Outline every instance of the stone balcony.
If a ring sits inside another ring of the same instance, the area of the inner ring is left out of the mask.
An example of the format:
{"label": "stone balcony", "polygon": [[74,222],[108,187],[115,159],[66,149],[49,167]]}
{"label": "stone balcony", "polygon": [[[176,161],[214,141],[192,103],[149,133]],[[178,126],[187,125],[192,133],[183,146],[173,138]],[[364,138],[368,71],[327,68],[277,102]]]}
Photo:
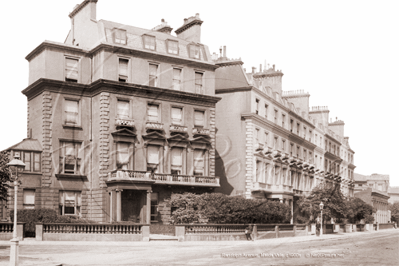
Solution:
{"label": "stone balcony", "polygon": [[170,132],[173,132],[182,133],[186,134],[188,131],[187,127],[179,125],[170,125],[169,130],[170,128]]}
{"label": "stone balcony", "polygon": [[200,187],[220,187],[220,182],[219,177],[200,176],[188,175],[180,175],[164,174],[156,173],[152,174],[149,172],[142,171],[124,170],[114,170],[109,173],[107,182],[127,182],[131,183],[138,182],[145,182],[158,184],[173,185],[185,186]]}
{"label": "stone balcony", "polygon": [[263,151],[264,149],[264,145],[265,144],[261,143],[257,142],[259,143],[255,143],[254,147],[255,149],[255,151]]}
{"label": "stone balcony", "polygon": [[254,184],[253,182],[253,186],[252,190],[255,191],[262,191],[268,193],[293,193],[293,187],[289,185],[283,184],[276,185],[264,183],[262,182],[255,182]]}
{"label": "stone balcony", "polygon": [[148,121],[145,126],[146,130],[159,130],[163,131],[164,130],[163,127],[163,123],[156,122],[152,122]]}
{"label": "stone balcony", "polygon": [[210,134],[210,130],[205,128],[200,128],[194,127],[196,128],[193,128],[192,134],[195,135],[204,135],[209,136]]}
{"label": "stone balcony", "polygon": [[115,121],[115,126],[118,127],[131,127],[131,128],[135,127],[134,121],[133,119],[121,118],[116,118]]}

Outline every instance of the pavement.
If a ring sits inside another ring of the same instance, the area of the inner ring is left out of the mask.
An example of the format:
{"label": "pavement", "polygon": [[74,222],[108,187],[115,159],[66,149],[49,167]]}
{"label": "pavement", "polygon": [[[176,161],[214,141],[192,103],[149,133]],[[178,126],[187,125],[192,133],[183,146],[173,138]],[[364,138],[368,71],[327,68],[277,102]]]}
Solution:
{"label": "pavement", "polygon": [[[138,246],[142,247],[145,246],[164,245],[168,246],[173,245],[178,245],[182,242],[172,241],[152,241],[148,242],[138,241],[71,241],[37,241],[33,238],[25,238],[24,240],[19,242],[20,246],[36,246],[40,245],[47,246],[84,246],[88,245],[93,246],[120,246],[133,247]],[[361,232],[343,233],[325,234],[321,236],[312,235],[292,237],[275,238],[256,240],[253,242],[266,242],[269,244],[283,244],[288,242],[291,243],[335,239],[350,238],[356,235],[377,234],[380,232],[386,232],[390,231],[394,232],[399,229],[385,229],[385,230]],[[200,246],[206,246],[217,243],[221,246],[230,246],[235,243],[241,244],[247,240],[243,240],[241,241],[184,241],[185,245]],[[0,241],[0,246],[10,246],[10,241]]]}

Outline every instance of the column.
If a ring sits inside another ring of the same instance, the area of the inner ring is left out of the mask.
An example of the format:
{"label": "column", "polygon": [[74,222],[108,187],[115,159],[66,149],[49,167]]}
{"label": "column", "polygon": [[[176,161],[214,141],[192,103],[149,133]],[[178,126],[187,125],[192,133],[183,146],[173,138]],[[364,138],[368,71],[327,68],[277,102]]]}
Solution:
{"label": "column", "polygon": [[291,218],[290,223],[293,224],[293,200],[291,199],[290,198],[289,203],[291,211]]}
{"label": "column", "polygon": [[121,189],[116,189],[116,219],[118,222],[121,221],[122,217],[122,202],[121,195],[123,190]]}
{"label": "column", "polygon": [[151,190],[147,190],[146,196],[147,194],[146,203],[146,223],[149,224],[151,223],[151,195],[152,191]]}

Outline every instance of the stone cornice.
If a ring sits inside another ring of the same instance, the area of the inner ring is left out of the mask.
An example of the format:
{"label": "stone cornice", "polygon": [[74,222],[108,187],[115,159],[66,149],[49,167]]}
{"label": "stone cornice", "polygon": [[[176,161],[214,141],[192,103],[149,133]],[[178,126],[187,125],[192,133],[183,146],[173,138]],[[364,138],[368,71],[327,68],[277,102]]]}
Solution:
{"label": "stone cornice", "polygon": [[29,61],[32,60],[32,59],[46,48],[61,49],[64,51],[68,51],[76,53],[81,53],[82,55],[90,57],[91,56],[89,51],[85,49],[83,49],[77,46],[75,46],[64,44],[53,42],[48,41],[44,41],[26,56],[25,59]]}
{"label": "stone cornice", "polygon": [[89,97],[92,97],[102,92],[106,92],[124,94],[131,96],[141,97],[176,102],[195,104],[210,107],[215,107],[215,104],[222,98],[213,96],[197,94],[154,87],[128,83],[122,83],[115,81],[101,79],[96,81],[89,85],[46,79],[42,78],[32,84],[22,91],[23,94],[27,96],[29,100],[35,97],[44,91],[50,91],[58,93],[63,92],[67,94],[72,94]]}
{"label": "stone cornice", "polygon": [[253,113],[244,113],[240,115],[242,116],[241,117],[245,119],[251,119],[259,123],[264,126],[268,127],[274,133],[280,133],[278,134],[285,136],[288,140],[288,137],[290,133],[289,131],[271,122],[265,118]]}
{"label": "stone cornice", "polygon": [[237,65],[243,65],[244,63],[240,60],[231,60],[229,61],[225,61],[217,62],[216,60],[215,64],[220,67],[230,66]]}
{"label": "stone cornice", "polygon": [[246,91],[250,91],[254,88],[252,86],[249,86],[245,87],[240,87],[224,89],[217,89],[215,90],[215,94],[231,93],[238,92]]}
{"label": "stone cornice", "polygon": [[350,163],[348,164],[348,168],[353,169],[357,168],[356,167],[354,164]]}
{"label": "stone cornice", "polygon": [[314,124],[305,119],[300,115],[298,114],[294,111],[290,109],[289,110],[288,114],[295,118],[296,119],[303,123],[307,123],[305,124],[313,129],[315,129],[316,128]]}
{"label": "stone cornice", "polygon": [[326,137],[334,142],[340,146],[341,146],[341,142],[340,142],[336,139],[327,133],[325,135]]}
{"label": "stone cornice", "polygon": [[115,53],[120,53],[128,55],[132,55],[134,56],[148,58],[154,60],[166,61],[173,64],[189,65],[191,67],[205,69],[209,69],[214,70],[219,67],[213,63],[208,62],[194,59],[184,58],[178,56],[167,54],[163,54],[152,51],[146,50],[140,50],[125,46],[121,45],[114,45],[106,43],[102,43],[90,50],[90,54],[92,55],[104,49],[108,49]]}
{"label": "stone cornice", "polygon": [[304,147],[305,147],[310,150],[314,150],[317,146],[314,144],[301,137],[294,133],[290,132],[289,137],[290,141],[294,141],[292,142],[300,144]]}
{"label": "stone cornice", "polygon": [[322,154],[324,154],[324,149],[316,145],[315,150],[316,151]]}
{"label": "stone cornice", "polygon": [[281,76],[285,75],[281,72],[274,72],[270,73],[257,73],[253,75],[253,78],[256,79],[268,77],[277,76]]}
{"label": "stone cornice", "polygon": [[196,18],[196,19],[193,20],[187,23],[180,27],[176,30],[175,31],[176,34],[180,34],[182,32],[195,25],[200,25],[204,22],[201,20]]}
{"label": "stone cornice", "polygon": [[339,157],[340,156],[335,155],[332,153],[328,151],[326,151],[324,155],[327,159],[334,160],[332,161],[340,163],[344,160]]}
{"label": "stone cornice", "polygon": [[371,196],[374,196],[385,199],[389,199],[390,197],[391,196],[387,195],[383,192],[378,191],[374,190],[372,190]]}
{"label": "stone cornice", "polygon": [[101,43],[97,45],[97,46],[90,50],[80,48],[80,47],[68,45],[60,43],[46,41],[42,43],[24,58],[29,61],[33,59],[37,55],[45,49],[59,49],[63,51],[67,51],[75,53],[79,53],[83,56],[89,57],[90,58],[97,53],[104,50],[109,51],[115,53],[120,53],[132,56],[147,58],[154,60],[166,61],[173,64],[185,65],[189,65],[190,67],[211,70],[213,71],[219,67],[213,63],[211,63],[194,59],[184,58],[177,56],[172,55],[162,54],[155,52],[143,50],[134,49],[130,47],[119,45],[114,45],[106,43]]}

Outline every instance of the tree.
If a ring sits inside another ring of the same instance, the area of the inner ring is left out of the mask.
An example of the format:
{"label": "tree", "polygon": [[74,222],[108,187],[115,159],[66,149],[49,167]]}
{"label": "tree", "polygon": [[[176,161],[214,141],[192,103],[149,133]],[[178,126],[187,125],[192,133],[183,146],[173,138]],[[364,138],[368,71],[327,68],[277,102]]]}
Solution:
{"label": "tree", "polygon": [[10,160],[9,157],[9,152],[7,151],[1,151],[0,154],[0,200],[6,200],[7,198],[7,191],[9,187],[9,181],[11,181],[10,171],[8,165],[7,167],[7,162],[8,164]]}
{"label": "tree", "polygon": [[372,214],[377,211],[374,207],[369,204],[368,204],[361,199],[357,198],[350,198],[346,203],[346,210],[347,208],[346,214],[346,218],[352,223],[354,223],[358,222],[363,219],[367,219],[368,223],[374,223],[370,220],[374,220],[373,216]]}
{"label": "tree", "polygon": [[341,219],[346,217],[347,207],[345,202],[346,200],[345,196],[341,192],[339,184],[328,185],[323,183],[313,189],[311,193],[308,197],[303,197],[298,200],[298,205],[300,213],[300,216],[308,218],[311,222],[314,222],[316,218],[320,213],[320,204],[322,201],[324,205],[323,212],[323,219],[324,221],[328,220],[332,218],[336,218]]}
{"label": "tree", "polygon": [[389,209],[391,212],[391,221],[396,222],[398,223],[399,221],[399,203],[398,201],[396,202],[392,203],[394,204],[389,203]]}

